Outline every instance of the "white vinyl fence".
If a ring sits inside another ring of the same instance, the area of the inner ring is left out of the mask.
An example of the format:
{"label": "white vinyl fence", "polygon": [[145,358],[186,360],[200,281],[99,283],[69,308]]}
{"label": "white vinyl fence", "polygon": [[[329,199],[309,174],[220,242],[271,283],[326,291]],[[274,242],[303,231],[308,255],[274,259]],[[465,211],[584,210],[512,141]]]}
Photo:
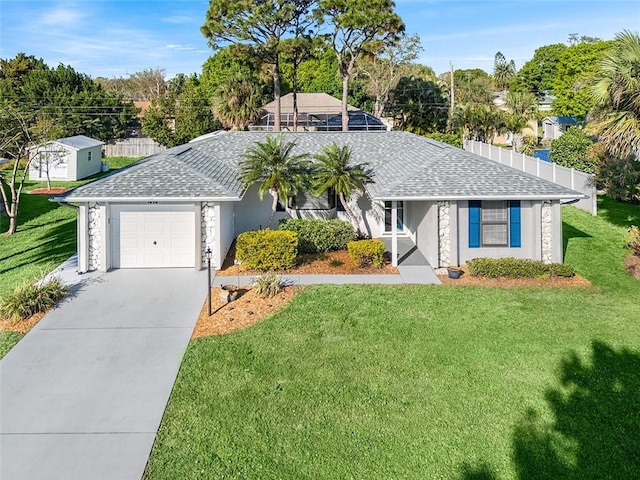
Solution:
{"label": "white vinyl fence", "polygon": [[146,157],[166,150],[167,148],[157,143],[152,139],[147,137],[137,137],[135,138],[119,139],[105,144],[103,148],[106,157]]}
{"label": "white vinyl fence", "polygon": [[464,149],[471,152],[547,180],[587,195],[590,198],[582,199],[573,205],[592,214],[597,216],[597,200],[596,189],[593,179],[593,175],[570,168],[565,167],[533,157],[507,150],[485,143],[467,140],[464,144]]}

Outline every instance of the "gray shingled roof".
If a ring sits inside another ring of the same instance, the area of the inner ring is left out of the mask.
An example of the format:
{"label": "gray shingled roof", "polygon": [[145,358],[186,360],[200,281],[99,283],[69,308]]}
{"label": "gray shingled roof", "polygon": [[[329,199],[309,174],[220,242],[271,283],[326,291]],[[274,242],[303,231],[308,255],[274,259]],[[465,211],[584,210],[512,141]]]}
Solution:
{"label": "gray shingled roof", "polygon": [[[466,151],[410,133],[409,132],[317,132],[283,133],[285,140],[297,142],[293,153],[319,153],[326,146],[334,142],[352,148],[352,161],[359,163],[368,162],[374,173],[374,183],[367,185],[368,194],[377,199],[482,199],[497,198],[520,199],[567,199],[584,198],[583,194]],[[244,193],[238,174],[238,165],[248,147],[272,134],[265,132],[228,132],[168,150],[148,158],[112,175],[75,189],[66,196],[67,201],[83,201],[121,199],[215,199],[239,200]]]}

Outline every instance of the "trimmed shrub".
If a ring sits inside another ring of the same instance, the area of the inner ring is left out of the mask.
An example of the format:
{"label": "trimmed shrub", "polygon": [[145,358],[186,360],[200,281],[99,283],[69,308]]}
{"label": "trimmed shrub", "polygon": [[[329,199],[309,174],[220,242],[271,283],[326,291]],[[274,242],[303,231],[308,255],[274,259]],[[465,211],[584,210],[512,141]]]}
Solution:
{"label": "trimmed shrub", "polygon": [[348,252],[351,259],[357,267],[365,267],[372,266],[380,269],[383,265],[385,248],[385,244],[381,241],[376,239],[372,239],[368,240],[351,241],[347,245]]}
{"label": "trimmed shrub", "polygon": [[345,249],[347,242],[354,240],[354,229],[350,222],[334,219],[328,220],[306,219],[287,219],[280,222],[279,229],[296,232],[298,235],[298,251],[301,253],[322,253],[336,250]]}
{"label": "trimmed shrub", "polygon": [[574,168],[583,172],[590,173],[594,173],[597,165],[593,163],[593,159],[589,158],[587,154],[589,148],[594,143],[589,137],[584,130],[577,127],[571,127],[560,137],[552,141],[549,154],[552,161],[562,166],[569,168]]}
{"label": "trimmed shrub", "polygon": [[490,278],[506,277],[507,278],[536,278],[548,276],[565,277],[571,277],[575,275],[575,271],[569,265],[556,263],[547,264],[541,261],[536,261],[528,259],[518,259],[511,257],[505,258],[476,258],[467,262],[467,266],[471,275]]}
{"label": "trimmed shrub", "polygon": [[628,249],[636,256],[640,256],[640,227],[636,226],[631,226],[628,230],[626,240]]}
{"label": "trimmed shrub", "polygon": [[25,319],[37,313],[46,311],[55,305],[62,297],[68,293],[68,289],[59,278],[55,277],[47,282],[41,283],[25,282],[19,285],[4,299],[0,305],[0,316],[16,320]]}
{"label": "trimmed shrub", "polygon": [[289,231],[259,230],[255,231],[244,232],[237,237],[236,248],[236,258],[240,261],[242,265],[248,268],[262,271],[275,270],[285,270],[293,267],[297,256],[298,240],[297,233]]}
{"label": "trimmed shrub", "polygon": [[281,291],[282,291],[282,284],[281,277],[272,273],[264,273],[254,278],[253,282],[253,286],[259,296],[263,298],[273,297]]}

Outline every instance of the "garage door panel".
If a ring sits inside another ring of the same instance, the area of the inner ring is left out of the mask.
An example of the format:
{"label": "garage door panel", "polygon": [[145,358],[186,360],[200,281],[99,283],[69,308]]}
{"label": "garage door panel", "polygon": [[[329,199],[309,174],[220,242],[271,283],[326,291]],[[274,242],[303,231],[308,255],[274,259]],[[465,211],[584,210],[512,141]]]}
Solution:
{"label": "garage door panel", "polygon": [[[158,207],[141,206],[141,211],[133,210],[118,210],[114,208],[115,225],[114,230],[114,240],[118,246],[114,250],[114,268],[156,268],[179,267],[193,267],[195,260],[195,212],[189,207]],[[123,207],[129,209],[133,207]]]}

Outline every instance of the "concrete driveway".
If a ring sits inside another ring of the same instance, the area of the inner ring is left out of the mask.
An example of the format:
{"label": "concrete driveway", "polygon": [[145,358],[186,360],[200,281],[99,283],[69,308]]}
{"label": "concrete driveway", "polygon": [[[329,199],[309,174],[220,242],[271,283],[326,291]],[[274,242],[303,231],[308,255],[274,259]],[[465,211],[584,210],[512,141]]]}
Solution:
{"label": "concrete driveway", "polygon": [[187,269],[166,270],[121,270],[103,274],[84,274],[78,292],[50,313],[0,361],[0,476],[1,480],[32,479],[140,479],[143,472],[186,347],[206,295],[206,273]]}

